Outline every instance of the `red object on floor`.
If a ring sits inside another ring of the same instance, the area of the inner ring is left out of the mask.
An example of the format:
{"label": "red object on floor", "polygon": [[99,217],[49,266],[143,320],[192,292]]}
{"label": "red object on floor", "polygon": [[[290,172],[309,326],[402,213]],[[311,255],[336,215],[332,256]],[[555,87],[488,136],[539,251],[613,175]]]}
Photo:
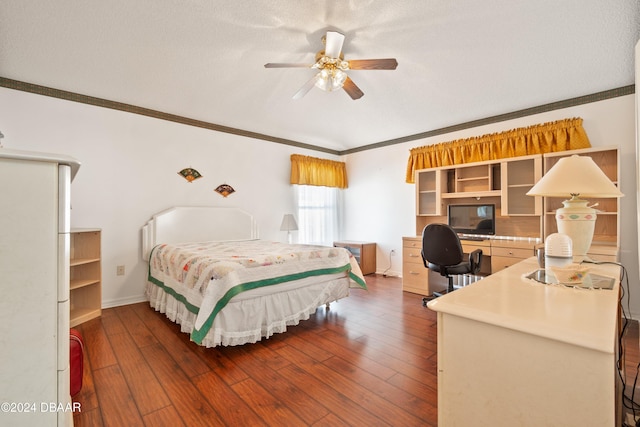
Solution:
{"label": "red object on floor", "polygon": [[82,337],[78,330],[71,328],[70,331],[70,393],[72,397],[79,393],[82,387],[83,373],[83,359],[84,345]]}

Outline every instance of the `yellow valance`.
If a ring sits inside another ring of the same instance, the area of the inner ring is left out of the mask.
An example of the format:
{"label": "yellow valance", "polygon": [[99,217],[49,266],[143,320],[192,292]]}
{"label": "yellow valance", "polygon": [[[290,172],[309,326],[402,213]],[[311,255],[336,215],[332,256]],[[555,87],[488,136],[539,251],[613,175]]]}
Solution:
{"label": "yellow valance", "polygon": [[406,172],[406,183],[413,183],[415,170],[481,161],[494,160],[505,158],[584,148],[591,146],[587,135],[582,126],[582,118],[573,118],[516,129],[443,143],[419,147],[411,149]]}
{"label": "yellow valance", "polygon": [[347,180],[346,163],[294,154],[291,157],[291,176],[290,180],[291,184],[310,185],[343,188],[347,188]]}

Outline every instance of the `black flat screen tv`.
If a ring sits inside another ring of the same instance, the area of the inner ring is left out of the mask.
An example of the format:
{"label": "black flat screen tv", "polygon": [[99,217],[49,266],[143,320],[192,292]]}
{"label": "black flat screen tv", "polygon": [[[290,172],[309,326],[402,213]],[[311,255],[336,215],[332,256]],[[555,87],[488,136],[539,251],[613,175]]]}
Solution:
{"label": "black flat screen tv", "polygon": [[457,233],[464,234],[487,235],[495,235],[495,204],[466,204],[464,205],[448,205],[448,225],[452,227]]}

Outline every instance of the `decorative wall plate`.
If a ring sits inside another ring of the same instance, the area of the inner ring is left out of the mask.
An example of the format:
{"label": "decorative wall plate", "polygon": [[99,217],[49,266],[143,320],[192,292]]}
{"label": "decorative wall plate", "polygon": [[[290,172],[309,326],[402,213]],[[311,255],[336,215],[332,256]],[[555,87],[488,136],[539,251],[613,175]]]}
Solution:
{"label": "decorative wall plate", "polygon": [[213,191],[215,191],[220,194],[224,197],[226,197],[231,194],[235,192],[234,188],[227,184],[221,184]]}
{"label": "decorative wall plate", "polygon": [[202,177],[202,176],[198,171],[194,169],[189,167],[190,168],[185,168],[178,172],[179,176],[180,175],[184,178],[189,182],[191,182]]}

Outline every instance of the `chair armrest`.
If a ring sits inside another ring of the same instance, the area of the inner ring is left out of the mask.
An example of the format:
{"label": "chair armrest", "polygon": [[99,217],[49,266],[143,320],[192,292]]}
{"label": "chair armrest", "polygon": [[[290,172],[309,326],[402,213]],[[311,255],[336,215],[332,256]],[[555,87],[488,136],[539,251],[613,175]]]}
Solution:
{"label": "chair armrest", "polygon": [[469,254],[470,269],[470,273],[472,274],[476,274],[480,271],[481,267],[482,257],[483,253],[481,249],[476,249]]}

